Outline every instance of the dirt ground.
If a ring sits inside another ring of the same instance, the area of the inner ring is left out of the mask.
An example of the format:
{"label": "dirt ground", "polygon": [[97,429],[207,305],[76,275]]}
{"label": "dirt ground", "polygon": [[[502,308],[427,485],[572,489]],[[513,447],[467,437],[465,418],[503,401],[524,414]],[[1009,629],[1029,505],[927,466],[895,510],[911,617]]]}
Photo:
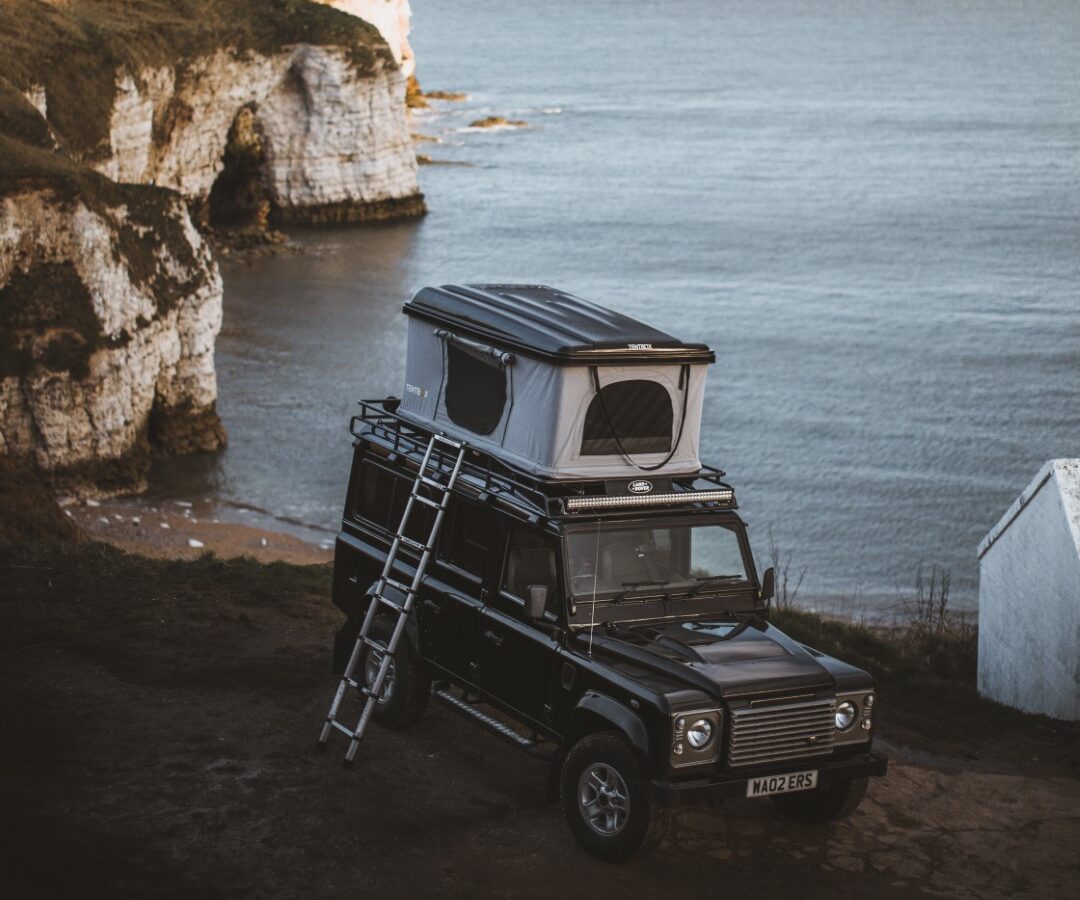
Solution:
{"label": "dirt ground", "polygon": [[577,848],[547,795],[544,766],[433,702],[417,728],[404,734],[373,727],[353,771],[341,768],[342,741],[320,755],[313,745],[335,684],[329,670],[329,645],[339,619],[324,593],[326,568],[257,566],[253,563],[148,563],[91,545],[56,558],[40,553],[0,553],[0,690],[4,711],[0,763],[0,858],[7,897],[442,897],[656,896],[847,897],[1080,897],[1080,778],[1044,761],[996,763],[991,753],[975,763],[893,748],[894,763],[850,820],[824,828],[796,825],[776,816],[767,801],[737,801],[717,809],[690,808],[662,816],[655,839],[640,857],[623,866],[600,863]]}

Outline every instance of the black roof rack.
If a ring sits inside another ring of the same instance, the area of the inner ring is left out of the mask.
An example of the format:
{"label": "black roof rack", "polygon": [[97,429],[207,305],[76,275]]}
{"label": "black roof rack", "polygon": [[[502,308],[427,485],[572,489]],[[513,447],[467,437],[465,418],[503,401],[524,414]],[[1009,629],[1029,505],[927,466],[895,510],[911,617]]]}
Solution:
{"label": "black roof rack", "polygon": [[708,364],[715,361],[715,353],[704,344],[683,342],[644,323],[549,286],[502,284],[470,284],[425,287],[403,305],[405,313],[530,356],[560,365],[623,364]]}
{"label": "black roof rack", "polygon": [[[690,504],[726,509],[738,508],[734,490],[724,479],[725,472],[705,464],[697,474],[671,477],[671,490],[639,495],[632,492],[609,492],[610,485],[641,481],[632,477],[618,481],[589,480],[569,481],[539,479],[499,459],[493,454],[467,445],[467,452],[457,482],[471,486],[480,494],[507,500],[530,516],[561,517],[584,513],[598,513],[632,509],[636,510],[684,508]],[[418,465],[423,458],[433,432],[403,418],[396,411],[400,400],[392,398],[359,401],[360,413],[350,419],[350,432],[355,438],[376,441],[386,450]],[[450,467],[450,456],[437,449],[433,454],[435,468]],[[698,487],[697,482],[704,482],[705,488]]]}

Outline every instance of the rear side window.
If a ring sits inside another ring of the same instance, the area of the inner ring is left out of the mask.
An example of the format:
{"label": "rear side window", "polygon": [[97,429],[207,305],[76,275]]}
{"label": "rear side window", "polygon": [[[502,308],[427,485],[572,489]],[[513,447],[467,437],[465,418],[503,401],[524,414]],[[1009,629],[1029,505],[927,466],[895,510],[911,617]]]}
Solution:
{"label": "rear side window", "polygon": [[440,530],[439,543],[439,557],[446,562],[478,578],[483,578],[490,565],[492,548],[491,544],[492,524],[491,511],[453,496],[448,504],[446,516]]}
{"label": "rear side window", "polygon": [[[354,516],[390,533],[395,533],[400,525],[406,504],[414,482],[410,479],[392,472],[372,463],[365,463],[355,501]],[[421,504],[414,504],[405,534],[413,540],[423,543],[429,540],[434,511],[428,506]],[[407,548],[403,548],[402,552],[412,552]]]}
{"label": "rear side window", "polygon": [[447,381],[445,393],[445,402],[447,414],[454,423],[477,434],[486,435],[493,432],[501,419],[507,398],[505,369],[496,361],[470,352],[452,343],[447,343]]}
{"label": "rear side window", "polygon": [[363,465],[360,482],[355,500],[353,513],[355,517],[366,521],[385,529],[390,527],[390,518],[394,503],[394,490],[397,477],[387,470],[368,462]]}
{"label": "rear side window", "polygon": [[673,407],[668,391],[658,382],[638,379],[615,382],[605,386],[594,397],[587,410],[584,425],[581,456],[620,454],[620,442],[625,453],[665,453],[670,451],[673,427]]}

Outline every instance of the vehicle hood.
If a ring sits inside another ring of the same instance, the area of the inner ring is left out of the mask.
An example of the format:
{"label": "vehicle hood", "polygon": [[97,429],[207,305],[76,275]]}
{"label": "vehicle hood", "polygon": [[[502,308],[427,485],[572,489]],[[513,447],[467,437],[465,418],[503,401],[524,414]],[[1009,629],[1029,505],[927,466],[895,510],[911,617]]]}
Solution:
{"label": "vehicle hood", "polygon": [[812,652],[760,619],[738,623],[707,623],[685,622],[643,626],[594,635],[594,654],[598,651],[611,658],[613,664],[619,661],[688,683],[712,696],[725,699],[788,690],[815,690],[836,685],[827,658]]}

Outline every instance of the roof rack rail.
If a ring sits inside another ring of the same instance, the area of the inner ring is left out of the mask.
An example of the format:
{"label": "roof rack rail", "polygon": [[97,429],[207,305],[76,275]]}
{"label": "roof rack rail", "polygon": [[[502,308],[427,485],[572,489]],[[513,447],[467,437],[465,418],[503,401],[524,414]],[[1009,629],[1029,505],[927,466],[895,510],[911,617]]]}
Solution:
{"label": "roof rack rail", "polygon": [[[357,438],[373,436],[384,440],[392,451],[408,457],[422,458],[433,432],[402,418],[397,412],[398,398],[387,398],[380,400],[359,400],[361,412],[350,419],[350,433]],[[472,480],[479,489],[490,494],[510,495],[519,500],[523,500],[539,514],[550,515],[549,496],[540,486],[540,482],[515,470],[489,453],[469,446],[466,441],[467,452],[462,464],[459,480]],[[436,464],[443,463],[440,457]]]}
{"label": "roof rack rail", "polygon": [[[584,512],[695,504],[707,504],[729,509],[737,507],[733,487],[723,480],[726,472],[704,463],[698,473],[671,478],[672,491],[640,495],[606,494],[606,481],[600,479],[560,482],[546,481],[522,472],[489,452],[470,446],[465,442],[467,450],[458,479],[460,483],[470,483],[480,492],[509,498],[538,516],[554,516]],[[397,413],[399,398],[389,398],[359,400],[360,413],[350,418],[350,434],[357,439],[374,437],[382,442],[390,452],[400,454],[417,462],[422,459],[434,432],[405,419]],[[442,465],[441,451],[435,450],[435,468]],[[714,486],[700,490],[694,486],[699,480]]]}

